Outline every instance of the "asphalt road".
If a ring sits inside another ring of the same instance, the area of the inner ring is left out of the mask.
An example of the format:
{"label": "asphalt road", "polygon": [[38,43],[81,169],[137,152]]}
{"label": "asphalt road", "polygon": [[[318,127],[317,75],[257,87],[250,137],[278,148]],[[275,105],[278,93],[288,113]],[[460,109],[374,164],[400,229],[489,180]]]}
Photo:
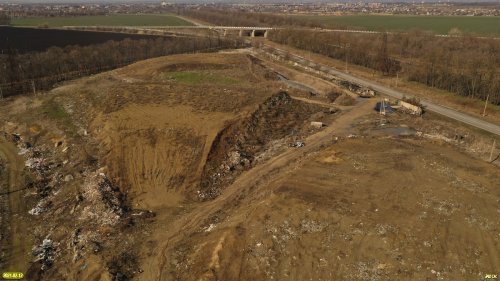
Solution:
{"label": "asphalt road", "polygon": [[[303,57],[292,54],[284,50],[278,49],[271,46],[265,45],[267,47],[282,53],[283,55],[287,54],[291,60],[300,64],[319,69],[324,72],[338,77],[343,79],[372,89],[383,94],[399,99],[401,99],[404,95],[408,97],[412,95],[386,87],[372,81],[362,79],[338,70],[335,68],[313,62]],[[483,130],[500,136],[500,126],[480,119],[434,103],[429,101],[421,101],[422,105],[424,106],[425,110],[433,112]]]}

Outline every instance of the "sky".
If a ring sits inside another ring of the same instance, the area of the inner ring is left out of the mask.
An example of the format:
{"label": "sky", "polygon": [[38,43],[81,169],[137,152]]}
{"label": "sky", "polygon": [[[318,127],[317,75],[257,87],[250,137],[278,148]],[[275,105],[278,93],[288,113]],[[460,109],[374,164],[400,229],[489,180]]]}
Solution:
{"label": "sky", "polygon": [[[421,0],[360,0],[339,0],[335,1],[327,0],[294,0],[290,1],[284,0],[165,0],[165,2],[172,3],[291,3],[289,4],[295,3],[328,2],[332,3],[337,2],[363,2],[367,3],[372,2],[406,2],[410,3],[415,2],[417,3],[423,1]],[[84,0],[0,0],[0,3],[132,3],[136,2],[151,3],[161,3],[161,0],[153,1],[155,0]],[[451,0],[451,2],[491,2],[500,4],[500,0]],[[425,2],[438,2],[438,0],[422,0]],[[447,0],[443,0],[442,2],[447,2]]]}

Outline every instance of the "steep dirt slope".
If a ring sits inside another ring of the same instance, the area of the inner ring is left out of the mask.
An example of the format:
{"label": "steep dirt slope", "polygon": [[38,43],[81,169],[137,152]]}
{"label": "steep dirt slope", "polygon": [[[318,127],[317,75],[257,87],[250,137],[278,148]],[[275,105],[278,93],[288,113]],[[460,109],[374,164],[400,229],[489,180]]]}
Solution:
{"label": "steep dirt slope", "polygon": [[[24,172],[29,179],[26,190],[18,195],[30,198],[23,203],[21,217],[32,219],[35,231],[22,234],[15,228],[11,236],[35,240],[32,259],[24,254],[15,258],[32,262],[27,274],[33,279],[93,280],[98,279],[128,280],[142,271],[139,257],[152,233],[160,230],[145,227],[149,222],[158,221],[165,225],[175,219],[176,210],[184,204],[196,205],[207,158],[213,147],[212,143],[221,130],[258,110],[260,104],[279,91],[279,86],[264,68],[254,64],[247,55],[225,53],[164,57],[141,62],[121,69],[67,83],[43,96],[17,98],[2,103],[1,128],[7,136],[17,138],[10,145],[18,150],[27,168]],[[314,110],[308,110],[301,121],[306,120]]]}
{"label": "steep dirt slope", "polygon": [[285,92],[281,92],[269,98],[247,117],[241,118],[234,122],[230,123],[223,129],[219,133],[213,141],[204,169],[200,189],[203,199],[213,199],[221,193],[224,187],[231,183],[242,171],[250,169],[256,164],[265,152],[273,149],[279,143],[293,143],[304,138],[311,131],[308,122],[312,115],[323,110],[320,106],[306,103],[293,99]]}

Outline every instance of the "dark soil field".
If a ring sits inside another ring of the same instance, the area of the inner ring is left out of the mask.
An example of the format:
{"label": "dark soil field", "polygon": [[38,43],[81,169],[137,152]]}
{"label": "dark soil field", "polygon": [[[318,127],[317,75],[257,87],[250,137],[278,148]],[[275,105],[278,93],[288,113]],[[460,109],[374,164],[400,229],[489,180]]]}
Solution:
{"label": "dark soil field", "polygon": [[44,29],[32,28],[21,28],[0,26],[0,53],[6,53],[9,49],[13,49],[20,53],[43,51],[53,46],[64,48],[65,46],[74,45],[84,46],[102,43],[112,40],[119,41],[126,39],[142,39],[153,38],[156,36],[150,35],[126,34],[122,33],[100,32],[79,31],[67,30]]}
{"label": "dark soil field", "polygon": [[13,19],[12,24],[16,26],[47,26],[51,27],[72,26],[188,26],[193,24],[173,15],[136,15],[114,14],[112,15],[88,16],[64,17],[45,17],[23,18],[19,18]]}

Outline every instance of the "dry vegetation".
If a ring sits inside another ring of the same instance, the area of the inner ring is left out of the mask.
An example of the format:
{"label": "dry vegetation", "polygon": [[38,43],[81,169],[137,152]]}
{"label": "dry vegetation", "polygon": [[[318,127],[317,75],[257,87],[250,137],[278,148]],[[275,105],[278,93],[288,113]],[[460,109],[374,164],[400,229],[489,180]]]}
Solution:
{"label": "dry vegetation", "polygon": [[[11,206],[26,206],[16,216],[25,241],[15,254],[16,261],[0,260],[8,270],[23,270],[31,280],[419,280],[469,280],[499,271],[498,200],[499,168],[480,159],[488,158],[491,139],[445,121],[431,117],[417,118],[399,113],[385,117],[385,127],[380,127],[380,116],[373,110],[375,99],[356,100],[345,94],[335,98],[348,97],[350,105],[331,111],[327,96],[303,98],[282,92],[274,72],[246,53],[178,55],[148,60],[109,72],[67,83],[42,96],[24,96],[8,99],[1,103],[0,180],[29,189],[9,198]],[[4,174],[7,169],[20,172],[17,181],[7,180]],[[311,120],[324,122],[326,126],[319,128],[310,127]],[[8,252],[22,243],[14,239],[11,248],[1,249]],[[289,147],[296,141],[305,142],[304,147]],[[6,163],[28,164],[26,170]]]}
{"label": "dry vegetation", "polygon": [[[53,46],[45,51],[19,54],[15,46],[5,46],[6,50],[0,54],[0,65],[4,65],[0,70],[0,98],[43,90],[51,89],[56,83],[120,67],[137,61],[160,56],[183,53],[210,52],[228,48],[237,48],[245,45],[241,40],[230,40],[210,35],[203,36],[167,36],[147,37],[114,41],[110,40],[105,43],[86,46],[81,47],[77,44],[62,48]],[[52,44],[57,44],[57,39],[64,38],[64,34],[52,34],[53,40]],[[101,35],[103,33],[82,33],[86,36]],[[83,38],[81,44],[87,44]],[[14,31],[12,36],[17,36]]]}
{"label": "dry vegetation", "polygon": [[498,40],[472,37],[461,37],[441,38],[428,33],[416,32],[389,34],[359,34],[319,32],[288,30],[282,30],[271,34],[270,40],[327,56],[336,59],[347,60],[351,63],[369,68],[380,72],[386,75],[397,76],[429,86],[448,91],[469,98],[478,98],[484,100],[488,97],[490,102],[498,105],[500,101],[499,91],[500,83],[497,73],[500,65],[500,44]]}
{"label": "dry vegetation", "polygon": [[435,88],[448,91],[464,97],[484,100],[488,99],[492,104],[500,105],[500,82],[498,72],[500,64],[500,42],[494,38],[484,37],[480,38],[469,35],[445,37],[439,37],[430,32],[414,29],[404,33],[384,33],[370,34],[342,32],[329,32],[318,28],[314,30],[310,27],[327,27],[309,17],[290,17],[265,13],[252,13],[233,10],[229,11],[217,9],[184,9],[176,12],[217,25],[242,26],[286,26],[295,28],[277,30],[270,33],[268,38],[277,43],[287,45],[333,58],[348,61],[353,64],[369,68],[389,76],[397,76]]}

